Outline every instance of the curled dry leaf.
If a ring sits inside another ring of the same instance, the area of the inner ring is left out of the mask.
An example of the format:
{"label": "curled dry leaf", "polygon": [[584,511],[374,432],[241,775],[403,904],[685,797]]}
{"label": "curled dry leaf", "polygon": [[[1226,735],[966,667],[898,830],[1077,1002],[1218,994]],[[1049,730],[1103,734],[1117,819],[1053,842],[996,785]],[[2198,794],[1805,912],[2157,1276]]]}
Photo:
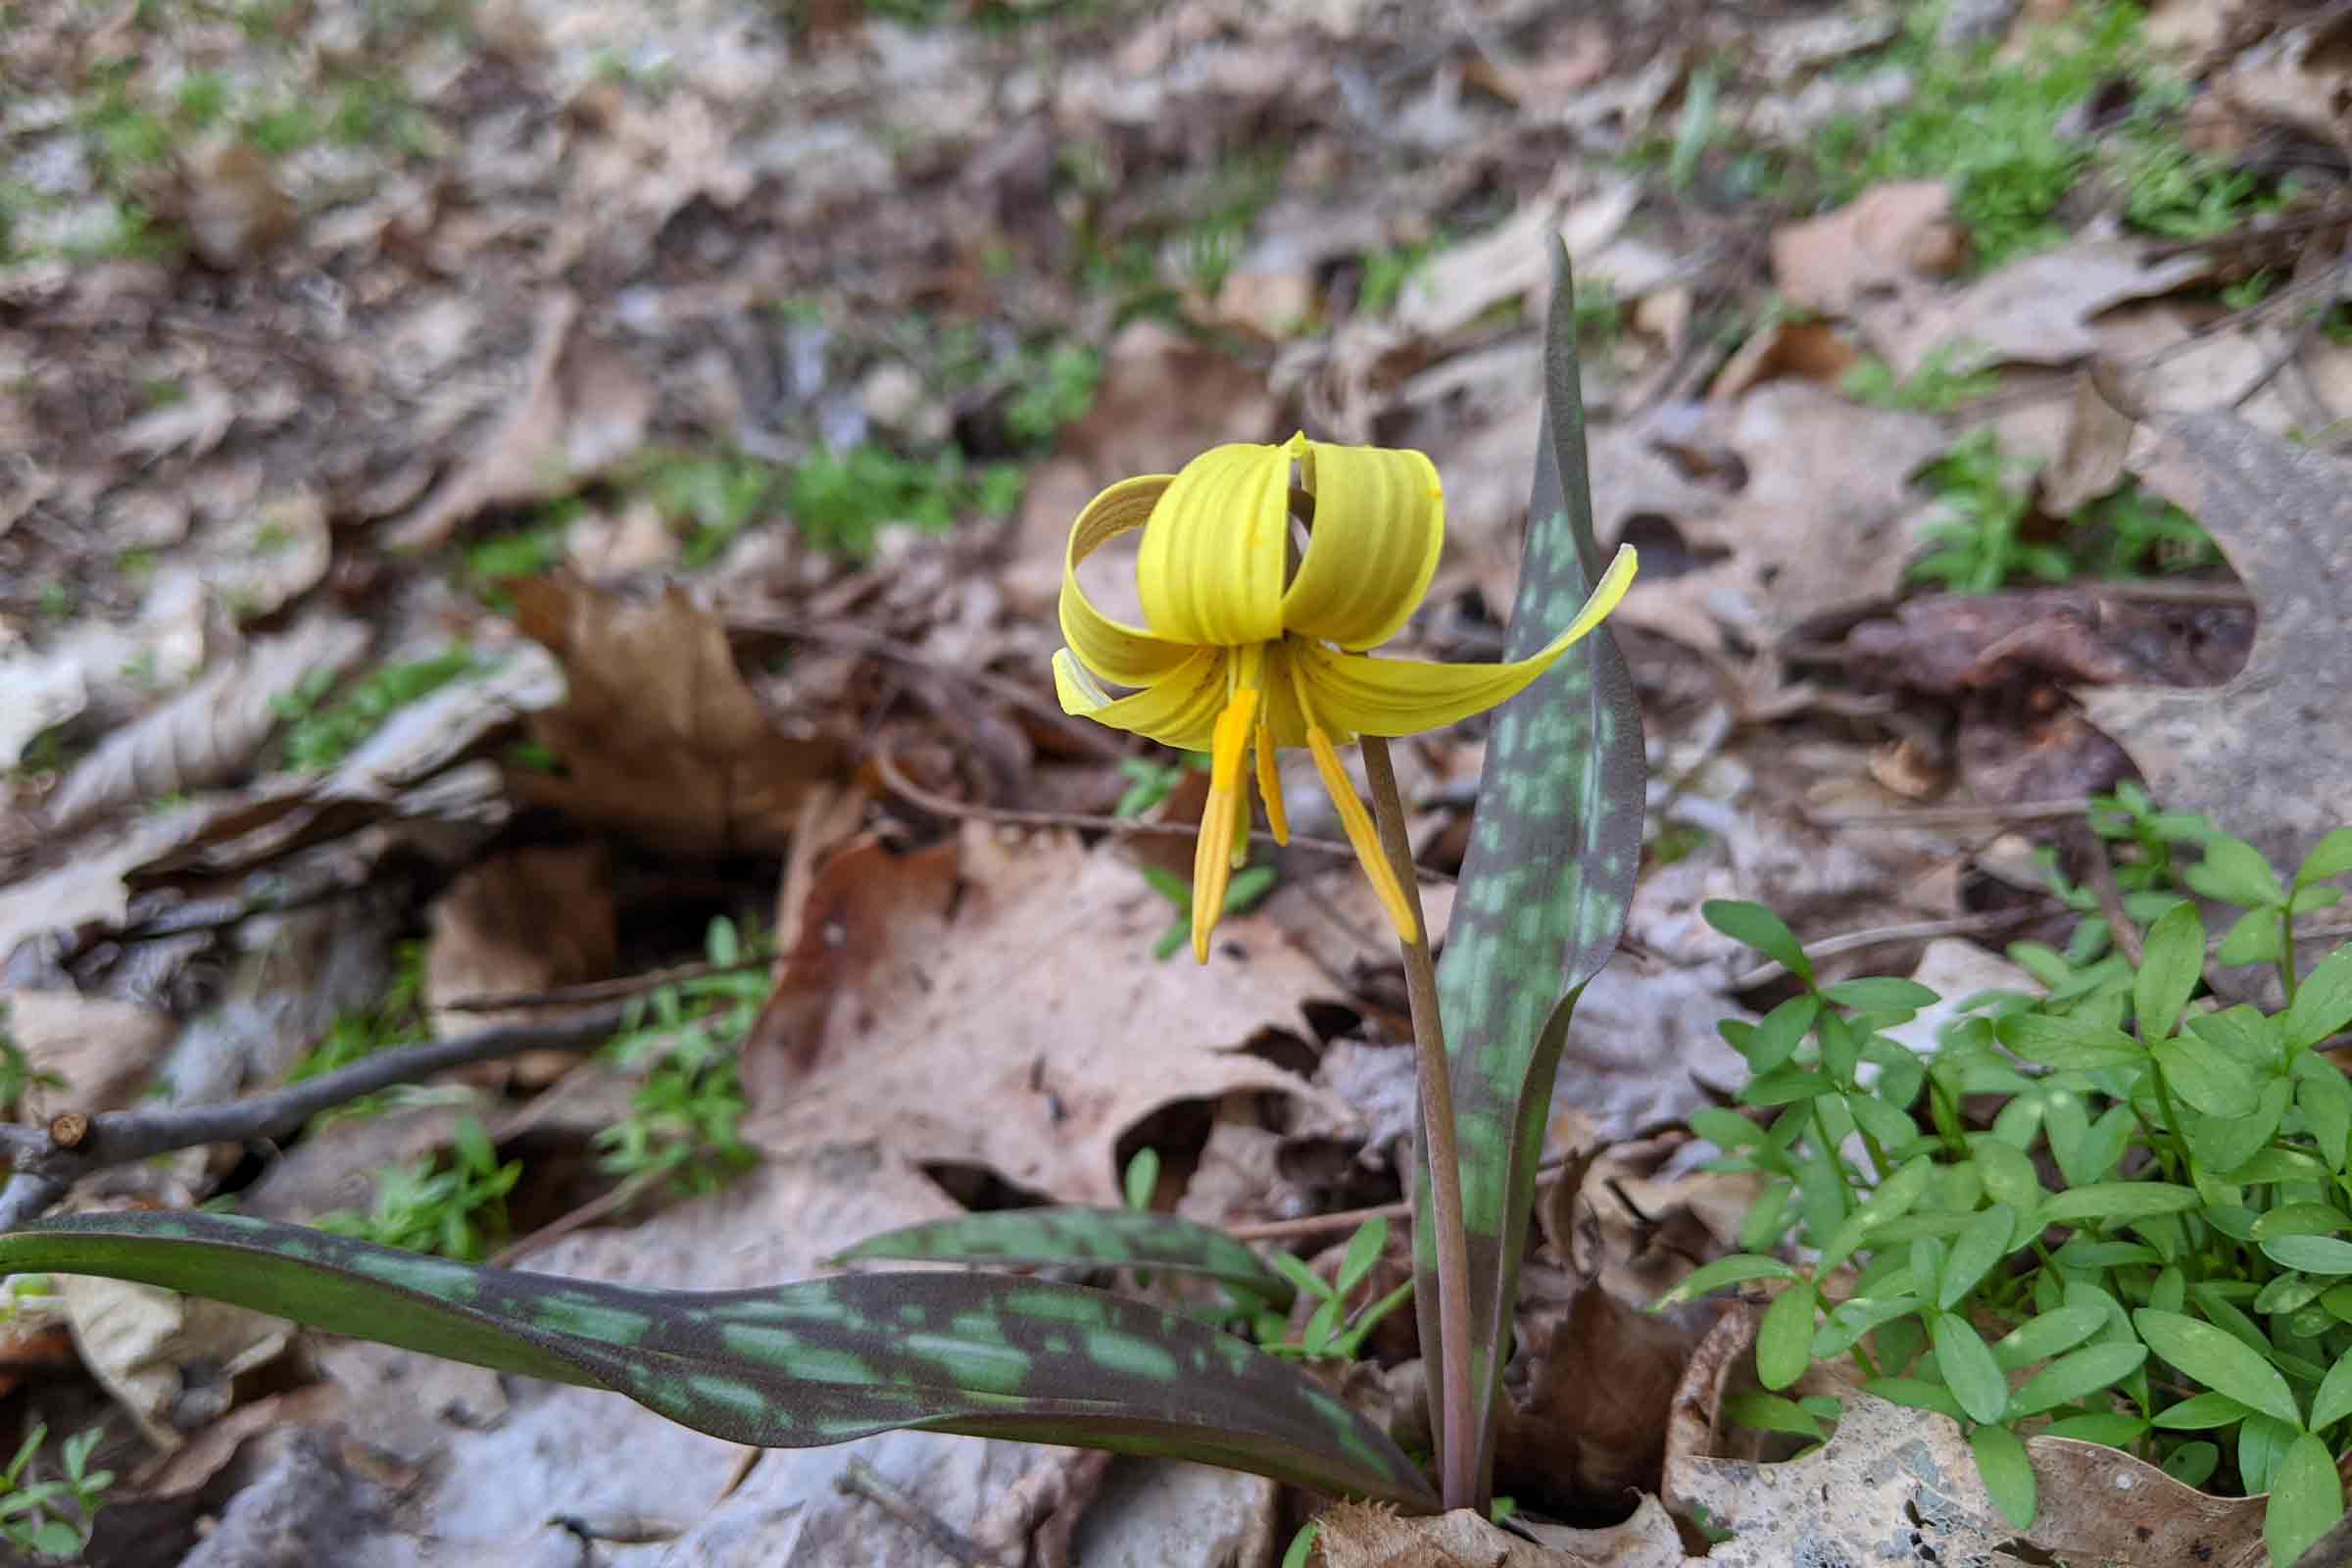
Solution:
{"label": "curled dry leaf", "polygon": [[2151,488],[2194,516],[2211,533],[2257,600],[2260,619],[2248,662],[2227,685],[2193,692],[2120,686],[2082,694],[2088,716],[2129,753],[2158,798],[2174,809],[2205,812],[2283,864],[2293,864],[2320,835],[2352,820],[2352,643],[2344,636],[2344,606],[2352,601],[2352,465],[2258,430],[2230,415],[2217,413],[2168,418],[2153,427],[2132,465]]}
{"label": "curled dry leaf", "polygon": [[2139,243],[2085,235],[2058,248],[2025,257],[1959,289],[1909,290],[1882,304],[1859,303],[1851,313],[1899,376],[1910,376],[1931,352],[1948,348],[1950,368],[1963,370],[2006,363],[2060,366],[2087,359],[2101,346],[2091,321],[2105,310],[2128,301],[2164,294],[2210,273],[2212,262],[2200,252],[2150,261]]}
{"label": "curled dry leaf", "polygon": [[1895,182],[1875,187],[1834,212],[1781,227],[1771,241],[1773,273],[1778,289],[1795,305],[1830,315],[1842,314],[1864,298],[1915,283],[1920,277],[1950,272],[1961,258],[1963,239],[1950,221],[1951,190],[1944,181]]}
{"label": "curled dry leaf", "polygon": [[371,634],[358,621],[321,616],[305,620],[281,636],[267,639],[134,722],[115,731],[70,773],[47,808],[52,830],[65,833],[119,806],[171,793],[207,788],[226,782],[247,766],[279,719],[275,704],[321,671],[333,675],[352,665],[367,649]]}
{"label": "curled dry leaf", "polygon": [[757,1106],[745,1135],[771,1148],[868,1138],[916,1159],[981,1167],[1025,1190],[1072,1202],[1118,1202],[1118,1139],[1134,1124],[1169,1103],[1255,1092],[1312,1097],[1316,1092],[1293,1074],[1236,1049],[1270,1025],[1308,1036],[1299,1002],[1330,993],[1327,981],[1259,915],[1225,923],[1207,974],[1152,956],[1170,908],[1111,847],[1089,851],[1061,832],[1010,838],[972,824],[956,846],[894,858],[879,844],[853,846],[819,873],[784,981],[746,1050],[744,1075]]}
{"label": "curled dry leaf", "polygon": [[529,732],[561,760],[561,773],[514,772],[509,786],[520,800],[557,809],[582,823],[618,829],[664,848],[699,855],[780,848],[789,836],[805,790],[832,774],[841,751],[831,738],[793,730],[767,710],[739,675],[721,623],[673,586],[650,601],[624,599],[564,577],[528,580],[515,588],[519,624],[557,657],[568,681],[564,704],[529,715]]}
{"label": "curled dry leaf", "polygon": [[123,1107],[173,1038],[177,1025],[169,1014],[128,1003],[65,991],[0,990],[0,1030],[22,1047],[33,1072],[54,1074],[65,1081],[60,1089],[42,1094],[36,1103],[90,1112]]}

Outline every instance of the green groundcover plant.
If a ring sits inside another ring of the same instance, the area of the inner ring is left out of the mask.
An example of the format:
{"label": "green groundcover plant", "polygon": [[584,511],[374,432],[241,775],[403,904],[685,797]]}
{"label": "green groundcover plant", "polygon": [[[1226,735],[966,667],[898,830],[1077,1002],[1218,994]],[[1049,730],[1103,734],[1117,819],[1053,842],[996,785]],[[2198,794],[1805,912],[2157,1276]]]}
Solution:
{"label": "green groundcover plant", "polygon": [[[1519,598],[1500,665],[1419,664],[1355,657],[1398,628],[1427,589],[1442,527],[1435,472],[1419,455],[1300,444],[1321,529],[1288,590],[1276,570],[1234,573],[1198,541],[1176,538],[1173,567],[1146,531],[1147,608],[1168,638],[1063,610],[1063,628],[1102,678],[1143,691],[1119,700],[1064,671],[1064,705],[1215,759],[1187,923],[1198,955],[1242,880],[1225,858],[1250,808],[1237,767],[1252,748],[1271,827],[1285,832],[1269,759],[1276,743],[1313,749],[1353,845],[1399,931],[1411,998],[1421,1103],[1411,1295],[1430,1367],[1434,1465],[1426,1468],[1300,1364],[1350,1354],[1407,1291],[1367,1298],[1383,1233],[1358,1234],[1335,1282],[1169,1215],[1129,1208],[1044,1208],[981,1214],[851,1248],[858,1272],[720,1294],[653,1290],[498,1269],[312,1228],[210,1211],[52,1216],[0,1236],[0,1269],[130,1278],[478,1365],[614,1392],[688,1426],[747,1445],[807,1447],[909,1427],[1200,1460],[1416,1511],[1489,1504],[1502,1364],[1555,1071],[1575,999],[1616,944],[1641,851],[1645,771],[1640,718],[1623,662],[1598,620],[1632,574],[1630,552],[1605,575],[1594,545],[1575,351],[1576,296],[1556,247],[1559,277],[1546,335],[1545,404]],[[1386,736],[1433,726],[1494,709],[1480,798],[1441,967],[1432,962]],[[1373,790],[1369,814],[1335,759],[1333,731],[1358,738]],[[1000,1271],[998,1265],[1046,1265],[1151,1291],[1155,1298]],[[1135,480],[1099,499],[1087,515],[1123,529],[1137,524]],[[1182,681],[1168,660],[1233,662],[1240,684]],[[1259,464],[1242,505],[1281,509],[1281,471]],[[1164,583],[1208,583],[1214,591],[1153,612],[1149,572]],[[862,1270],[885,1258],[958,1259],[973,1272]],[[1213,725],[1182,706],[1210,685],[1236,697]],[[487,1193],[502,1171],[480,1146],[466,1168]],[[321,1074],[315,1090],[339,1073],[383,1075],[383,1054]],[[688,1143],[710,1142],[704,1118],[682,1117]],[[1351,493],[1348,475],[1385,475],[1375,492]],[[697,1077],[676,1086],[686,1102],[712,1087]]]}
{"label": "green groundcover plant", "polygon": [[[1883,1033],[1942,999],[1908,979],[1863,978],[1823,985],[1786,926],[1759,905],[1717,902],[1703,911],[1716,929],[1785,964],[1801,988],[1754,1023],[1722,1026],[1751,1070],[1735,1106],[1699,1112],[1691,1126],[1728,1152],[1719,1167],[1762,1173],[1768,1185],[1744,1222],[1740,1252],[1699,1268],[1669,1298],[1684,1299],[1740,1281],[1778,1281],[1754,1352],[1764,1388],[1789,1390],[1816,1361],[1847,1360],[1867,1393],[1964,1422],[1987,1491],[2020,1529],[2034,1520],[2037,1494],[2023,1439],[2039,1432],[2126,1448],[2190,1485],[2270,1497],[2265,1533],[2274,1562],[2288,1563],[2344,1512],[2335,1462],[2352,1445],[2352,1085],[2319,1048],[2352,1022],[2352,947],[2340,947],[2298,975],[2294,918],[2335,905],[2352,864],[2352,828],[2329,834],[2284,878],[2252,847],[2194,818],[2158,813],[2133,790],[2093,814],[2102,837],[2139,846],[2119,881],[2127,932],[2086,917],[2066,953],[2022,943],[2012,953],[2047,992],[1969,997],[1924,1059]],[[1734,1420],[1816,1438],[1835,1408],[1768,1394],[1736,1402]],[[2280,1002],[2266,1008],[2210,992],[2208,964],[2274,964]],[[2215,945],[2193,894],[2241,911]]]}

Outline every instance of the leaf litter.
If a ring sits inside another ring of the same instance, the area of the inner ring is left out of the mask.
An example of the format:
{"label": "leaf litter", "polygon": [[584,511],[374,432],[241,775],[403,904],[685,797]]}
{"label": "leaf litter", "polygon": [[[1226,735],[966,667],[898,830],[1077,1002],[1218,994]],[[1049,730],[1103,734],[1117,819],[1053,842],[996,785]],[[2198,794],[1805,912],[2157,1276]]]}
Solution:
{"label": "leaf litter", "polygon": [[[1684,1125],[1738,1084],[1713,1023],[1752,1021],[1780,999],[1696,913],[1710,897],[1771,903],[1809,940],[1860,935],[1824,967],[2008,990],[2007,938],[2065,939],[2065,905],[2020,872],[2039,828],[1999,816],[2132,777],[2289,860],[2346,816],[2330,537],[2352,384],[2340,329],[2341,63],[2330,24],[2163,5],[2146,26],[2185,91],[2132,73],[1936,169],[1855,161],[1841,115],[1901,141],[1944,87],[1911,8],[1809,21],[1660,7],[1612,24],[1484,3],[1433,31],[1379,5],[1188,3],[1129,27],[1062,6],[466,7],[414,29],[354,4],[96,12],[37,1],[13,17],[0,161],[0,979],[39,1089],[21,1117],[271,1084],[383,995],[394,941],[418,941],[434,1032],[549,1023],[633,994],[646,1011],[620,1045],[411,1090],[406,1139],[313,1161],[257,1149],[176,1158],[136,1200],[175,1205],[264,1189],[314,1215],[374,1159],[445,1161],[477,1108],[527,1172],[514,1206],[554,1271],[712,1288],[795,1278],[859,1236],[980,1204],[1116,1200],[1129,1159],[1156,1151],[1165,1200],[1211,1224],[1289,1225],[1398,1199],[1402,979],[1354,885],[1309,848],[1260,852],[1279,888],[1200,975],[1151,953],[1175,910],[1142,871],[1190,847],[1091,825],[1171,766],[1162,815],[1199,810],[1179,760],[1114,757],[1059,720],[1042,681],[1066,521],[1101,484],[1289,430],[1428,448],[1447,482],[1455,539],[1414,638],[1436,657],[1493,658],[1515,587],[1551,234],[1576,253],[1600,542],[1639,544],[1645,570],[1618,618],[1650,739],[1652,793],[1629,939],[1571,1030],[1520,1316],[1506,1466],[1540,1537],[1642,1506],[1620,1536],[1530,1543],[1464,1516],[1332,1539],[1325,1560],[1681,1562],[1699,1516],[1735,1534],[1709,1560],[1788,1561],[1797,1537],[1885,1542],[1925,1506],[1883,1476],[1827,1524],[1740,1512],[1798,1472],[1676,1447],[1663,1402],[1704,1324],[1636,1315],[1680,1270],[1736,1248],[1740,1195],[1708,1184]],[[737,1487],[731,1450],[588,1394],[530,1385],[469,1431],[420,1369],[286,1411],[212,1341],[156,1351],[82,1350],[150,1440],[192,1437],[218,1506],[270,1494],[403,1550],[433,1536],[514,1559],[555,1544],[536,1498],[597,1526],[614,1562],[751,1549],[773,1561],[933,1561],[918,1530],[841,1481],[845,1453],[765,1454]],[[1171,1474],[1061,1485],[1090,1561],[1272,1561],[1291,1505],[1251,1480],[1176,1508]],[[1043,1462],[1013,1446],[895,1434],[847,1451],[967,1530]],[[1956,1431],[1854,1397],[1815,1469],[1898,1442],[1984,1552],[2010,1544],[1966,1492]],[[703,1196],[624,1191],[591,1141],[599,1117],[684,1140],[686,1170],[739,1137],[764,1161]],[[1425,862],[1453,865],[1486,738],[1475,728],[1402,749]],[[2132,1550],[2049,1464],[2039,1551]],[[1912,569],[1958,520],[1993,593],[1928,592]],[[2034,245],[1996,256],[1998,195],[2063,170]],[[371,1475],[349,1411],[391,1402],[417,1473]],[[2034,26],[2083,5],[1986,11],[2000,61],[2051,59]],[[2258,1523],[2164,1483],[2149,1527]],[[307,772],[285,766],[296,726],[332,712],[339,751]],[[2114,552],[2162,501],[2194,520],[2129,561]],[[403,704],[398,671],[450,650],[467,671]],[[1949,455],[1985,429],[1999,447],[1971,491]],[[2288,136],[2308,151],[2291,190],[2262,163]],[[210,1562],[256,1528],[230,1506]]]}

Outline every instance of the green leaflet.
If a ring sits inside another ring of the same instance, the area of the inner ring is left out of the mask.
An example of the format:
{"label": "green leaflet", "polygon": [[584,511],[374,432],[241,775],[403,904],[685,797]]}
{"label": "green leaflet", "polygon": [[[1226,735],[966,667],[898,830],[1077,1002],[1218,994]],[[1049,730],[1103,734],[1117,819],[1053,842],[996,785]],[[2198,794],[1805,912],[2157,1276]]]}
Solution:
{"label": "green leaflet", "polygon": [[662,1292],[448,1262],[280,1223],[190,1211],[68,1215],[0,1236],[0,1271],[79,1273],[133,1280],[216,1298],[328,1330],[484,1366],[621,1394],[672,1420],[731,1442],[777,1447],[818,1446],[903,1427],[1074,1446],[1223,1465],[1327,1491],[1434,1509],[1435,1493],[1386,1435],[1298,1372],[1232,1336],[1109,1293],[1000,1276],[921,1272],[855,1275],[728,1293]]}
{"label": "green leaflet", "polygon": [[[1469,1299],[1482,1489],[1491,1473],[1501,1362],[1555,1075],[1575,997],[1608,957],[1622,929],[1640,858],[1646,773],[1640,711],[1622,656],[1604,623],[1494,714],[1476,812],[1438,978],[1449,1055],[1469,1250]],[[1504,659],[1528,657],[1572,619],[1600,573],[1591,505],[1569,259],[1554,238],[1554,288],[1546,329],[1544,436],[1539,442],[1529,527]],[[1438,1346],[1435,1238],[1427,1224],[1416,1226],[1417,1308],[1424,1346]],[[1432,1353],[1430,1407],[1446,1407]],[[1430,1213],[1424,1175],[1415,1213]]]}
{"label": "green leaflet", "polygon": [[1287,1310],[1297,1295],[1293,1284],[1268,1266],[1249,1247],[1218,1231],[1168,1215],[1131,1209],[1064,1206],[990,1211],[904,1227],[860,1242],[833,1257],[834,1264],[884,1259],[1157,1269],[1204,1274],[1262,1298],[1277,1308]]}

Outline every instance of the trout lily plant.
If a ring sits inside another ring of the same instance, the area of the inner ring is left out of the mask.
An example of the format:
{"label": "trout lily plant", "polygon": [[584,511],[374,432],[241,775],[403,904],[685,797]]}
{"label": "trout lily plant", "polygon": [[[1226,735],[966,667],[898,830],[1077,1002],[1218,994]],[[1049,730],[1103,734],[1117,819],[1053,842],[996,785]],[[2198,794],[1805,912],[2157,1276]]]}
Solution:
{"label": "trout lily plant", "polygon": [[[1251,1334],[1298,1299],[1296,1260],[1270,1261],[1220,1232],[1134,1209],[1050,1208],[981,1214],[872,1239],[837,1261],[860,1264],[895,1258],[1068,1267],[1158,1285],[1187,1276],[1220,1293],[1209,1317],[1101,1289],[999,1272],[858,1271],[755,1290],[695,1294],[565,1279],[427,1257],[294,1225],[210,1212],[84,1213],[48,1218],[0,1237],[0,1270],[112,1275],[219,1298],[299,1322],[511,1372],[612,1391],[690,1427],[746,1445],[806,1447],[908,1427],[1192,1459],[1418,1511],[1488,1503],[1500,1366],[1567,1012],[1616,942],[1639,857],[1644,785],[1642,735],[1624,664],[1601,624],[1634,574],[1631,551],[1603,568],[1592,538],[1566,255],[1554,252],[1558,281],[1547,330],[1546,408],[1519,596],[1501,662],[1443,665],[1373,657],[1426,595],[1444,535],[1442,488],[1426,457],[1307,441],[1213,449],[1172,475],[1132,479],[1103,492],[1076,519],[1067,553],[1055,684],[1068,710],[1213,759],[1197,858],[1191,939],[1202,961],[1251,810],[1250,773],[1273,836],[1289,834],[1276,761],[1281,747],[1306,747],[1402,943],[1420,1068],[1420,1167],[1415,1176],[1414,1302],[1430,1373],[1436,1476],[1301,1367],[1260,1348]],[[1442,968],[1433,962],[1386,739],[1432,728],[1495,709]],[[1077,567],[1111,538],[1138,528],[1144,627],[1102,614],[1077,585]],[[1373,803],[1367,811],[1341,760],[1358,744]],[[1350,1344],[1329,1298],[1323,1347]]]}

